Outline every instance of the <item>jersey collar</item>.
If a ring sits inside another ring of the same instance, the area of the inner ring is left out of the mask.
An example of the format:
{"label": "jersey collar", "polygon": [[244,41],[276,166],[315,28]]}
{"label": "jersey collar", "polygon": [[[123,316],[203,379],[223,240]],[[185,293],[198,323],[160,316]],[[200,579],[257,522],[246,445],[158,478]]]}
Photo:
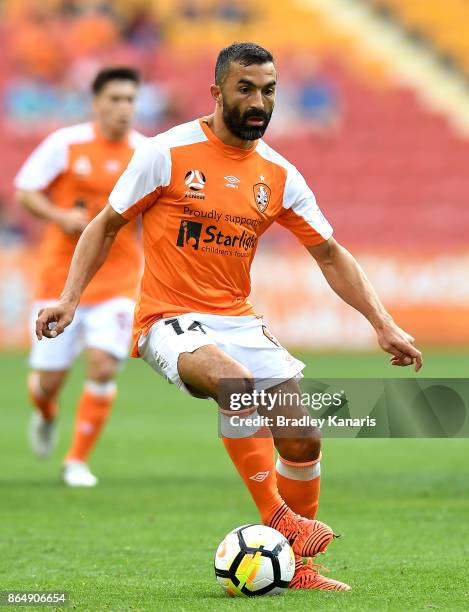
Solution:
{"label": "jersey collar", "polygon": [[128,131],[126,135],[123,139],[117,141],[115,140],[110,140],[106,138],[100,129],[98,123],[95,121],[93,121],[92,124],[96,140],[101,142],[108,146],[117,148],[123,145],[125,146],[129,144],[129,140],[130,132]]}
{"label": "jersey collar", "polygon": [[257,147],[257,143],[252,147],[248,149],[243,149],[225,144],[218,138],[210,128],[208,124],[208,117],[205,116],[199,119],[200,126],[204,133],[212,144],[222,151],[224,155],[233,159],[244,159],[254,154]]}

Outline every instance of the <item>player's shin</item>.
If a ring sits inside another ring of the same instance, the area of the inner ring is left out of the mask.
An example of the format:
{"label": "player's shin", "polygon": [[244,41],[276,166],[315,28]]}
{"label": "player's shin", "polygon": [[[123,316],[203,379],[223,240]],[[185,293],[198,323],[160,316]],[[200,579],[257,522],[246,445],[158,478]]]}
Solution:
{"label": "player's shin", "polygon": [[72,444],[66,456],[67,461],[73,460],[86,462],[98,439],[103,427],[109,416],[116,393],[116,385],[115,381],[111,381],[104,383],[98,383],[91,381],[86,381],[79,403],[76,418]]}
{"label": "player's shin", "polygon": [[249,491],[258,509],[264,523],[269,524],[275,515],[285,504],[278,491],[275,467],[273,439],[269,428],[261,424],[261,420],[256,410],[252,409],[238,411],[220,410],[221,433],[226,450]]}
{"label": "player's shin", "polygon": [[279,456],[276,463],[277,482],[279,493],[291,509],[296,513],[309,519],[314,519],[318,509],[320,489],[320,466],[321,454],[316,460],[305,462],[298,462],[288,461]]}
{"label": "player's shin", "polygon": [[52,397],[45,393],[41,386],[39,372],[31,372],[28,378],[28,391],[30,399],[35,408],[39,411],[45,421],[53,421],[57,415],[57,401],[56,397]]}

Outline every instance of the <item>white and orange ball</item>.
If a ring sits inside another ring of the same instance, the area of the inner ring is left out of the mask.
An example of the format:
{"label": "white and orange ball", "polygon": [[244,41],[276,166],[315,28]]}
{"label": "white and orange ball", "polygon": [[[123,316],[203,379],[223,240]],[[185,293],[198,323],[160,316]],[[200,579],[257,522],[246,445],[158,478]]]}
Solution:
{"label": "white and orange ball", "polygon": [[215,574],[218,582],[230,596],[256,596],[280,594],[287,589],[295,571],[295,561],[292,549],[285,537],[277,531],[267,526],[250,524],[239,527],[227,534],[217,549],[215,557]]}

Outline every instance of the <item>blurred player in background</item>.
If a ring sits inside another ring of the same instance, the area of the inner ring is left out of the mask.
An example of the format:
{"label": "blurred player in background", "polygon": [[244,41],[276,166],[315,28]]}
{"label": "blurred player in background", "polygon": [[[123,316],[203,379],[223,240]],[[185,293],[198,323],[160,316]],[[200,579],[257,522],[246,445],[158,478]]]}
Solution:
{"label": "blurred player in background", "polygon": [[[270,414],[253,402],[246,410],[236,410],[221,392],[223,381],[231,380],[232,392],[239,394],[268,389],[277,395],[302,394],[297,380],[305,366],[277,342],[249,302],[251,264],[259,237],[276,220],[297,236],[320,267],[330,286],[342,299],[363,314],[374,327],[380,347],[391,354],[393,366],[421,365],[421,353],[413,346],[413,339],[395,324],[353,256],[332,238],[332,229],[318,207],[314,195],[296,168],[261,140],[274,109],[277,76],[271,53],[253,43],[239,43],[223,49],[218,58],[211,93],[216,105],[213,114],[176,127],[143,143],[108,198],[110,203],[86,229],[77,246],[60,304],[45,309],[37,320],[37,336],[58,337],[72,320],[83,290],[98,271],[118,234],[130,220],[143,213],[145,269],[136,315],[133,352],[179,388],[198,397],[213,397],[220,406],[220,429],[225,447],[257,506],[263,522],[286,535],[296,556],[296,573],[289,587],[299,589],[349,590],[348,585],[320,575],[310,559],[323,552],[334,537],[331,528],[316,519],[320,484],[320,431],[313,427],[265,425],[257,416],[280,415],[298,419],[308,418],[308,411],[298,403],[291,406],[276,404]],[[280,456],[275,464],[274,445]]]}
{"label": "blurred player in background", "polygon": [[[59,129],[43,141],[25,162],[15,179],[18,200],[31,214],[48,222],[38,254],[39,267],[35,301],[32,308],[32,320],[36,319],[38,311],[57,300],[63,287],[77,241],[88,223],[102,210],[117,179],[127,165],[136,146],[145,138],[131,128],[140,76],[136,70],[126,67],[108,67],[99,72],[92,83],[94,121]],[[39,343],[34,333],[30,359],[29,394],[35,408],[30,427],[30,440],[33,452],[40,457],[46,457],[52,452],[55,445],[59,393],[73,362],[82,349],[86,348],[87,366],[86,380],[79,400],[72,443],[65,457],[62,478],[69,486],[94,486],[98,480],[89,470],[87,460],[109,415],[116,392],[115,378],[120,362],[128,356],[135,297],[140,276],[141,256],[135,224],[129,224],[114,243],[106,263],[87,288],[73,324],[59,340]]]}

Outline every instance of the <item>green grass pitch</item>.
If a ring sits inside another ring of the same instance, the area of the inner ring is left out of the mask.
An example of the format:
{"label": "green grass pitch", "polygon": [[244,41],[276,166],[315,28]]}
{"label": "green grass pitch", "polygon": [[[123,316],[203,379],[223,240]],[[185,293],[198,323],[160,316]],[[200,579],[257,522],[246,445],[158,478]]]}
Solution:
{"label": "green grass pitch", "polygon": [[[232,600],[224,596],[213,575],[213,554],[219,542],[228,531],[240,524],[259,521],[256,510],[234,471],[217,436],[215,404],[187,398],[154,374],[146,364],[132,359],[121,375],[119,396],[113,417],[90,464],[101,482],[95,490],[68,490],[57,481],[61,458],[69,439],[74,405],[83,375],[82,363],[78,363],[63,393],[60,448],[50,461],[38,463],[29,453],[25,433],[29,412],[23,381],[26,373],[25,355],[0,355],[1,386],[0,590],[67,590],[74,610],[327,610],[469,610],[469,440],[325,440],[323,450],[323,479],[319,518],[329,523],[341,536],[320,560],[330,569],[330,575],[353,584],[352,593],[294,592],[275,598]],[[395,375],[412,376],[411,371],[390,369],[383,355],[307,355],[310,377],[379,377]],[[466,377],[469,373],[468,353],[428,353],[422,377]]]}

